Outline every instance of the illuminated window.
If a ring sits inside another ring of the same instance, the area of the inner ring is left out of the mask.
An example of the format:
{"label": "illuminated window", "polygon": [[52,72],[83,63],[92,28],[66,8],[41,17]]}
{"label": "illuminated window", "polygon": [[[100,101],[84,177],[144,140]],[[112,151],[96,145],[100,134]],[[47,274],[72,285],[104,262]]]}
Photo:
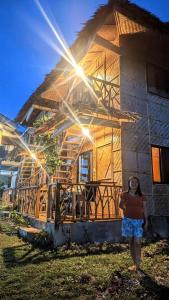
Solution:
{"label": "illuminated window", "polygon": [[79,156],[78,171],[78,182],[86,182],[90,181],[91,164],[92,156],[92,152],[90,151],[88,151],[83,153]]}
{"label": "illuminated window", "polygon": [[167,98],[169,99],[169,70],[156,66],[151,64],[147,64],[147,88],[148,92],[158,95],[162,97]]}
{"label": "illuminated window", "polygon": [[153,178],[153,182],[160,183],[169,183],[169,148],[163,147],[152,146],[152,164]]}

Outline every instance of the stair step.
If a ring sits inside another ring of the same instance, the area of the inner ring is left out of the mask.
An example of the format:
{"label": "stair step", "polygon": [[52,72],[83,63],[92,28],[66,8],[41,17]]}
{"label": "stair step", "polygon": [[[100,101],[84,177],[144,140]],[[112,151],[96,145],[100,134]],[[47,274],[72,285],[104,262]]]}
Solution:
{"label": "stair step", "polygon": [[24,230],[25,232],[34,233],[39,233],[40,231],[41,230],[33,227],[20,227],[19,230]]}
{"label": "stair step", "polygon": [[58,180],[66,180],[66,182],[68,178],[66,177],[53,176],[55,177],[52,177]]}
{"label": "stair step", "polygon": [[64,141],[63,145],[64,144],[69,144],[77,145],[81,144],[77,141]]}
{"label": "stair step", "polygon": [[70,167],[73,165],[71,163],[67,163],[63,161],[61,165],[59,167],[67,166]]}
{"label": "stair step", "polygon": [[69,152],[67,151],[72,152],[77,152],[77,150],[75,149],[66,149],[62,148],[60,152],[65,151],[66,151]]}
{"label": "stair step", "polygon": [[22,175],[31,174],[31,172],[24,172],[20,173],[20,177]]}
{"label": "stair step", "polygon": [[56,170],[57,173],[70,173],[70,170]]}
{"label": "stair step", "polygon": [[76,158],[74,157],[64,156],[60,155],[62,156],[59,155],[59,159],[63,159],[74,160]]}
{"label": "stair step", "polygon": [[19,230],[19,235],[23,238],[29,241],[30,242],[34,242],[34,240],[36,237],[41,231],[42,230],[32,227],[20,227]]}

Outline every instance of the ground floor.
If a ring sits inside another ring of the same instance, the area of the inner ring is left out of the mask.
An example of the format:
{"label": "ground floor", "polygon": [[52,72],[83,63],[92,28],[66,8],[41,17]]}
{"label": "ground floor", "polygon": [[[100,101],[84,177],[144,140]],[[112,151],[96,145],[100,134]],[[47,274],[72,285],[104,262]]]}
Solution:
{"label": "ground floor", "polygon": [[[169,164],[169,148],[159,145],[157,140],[153,143],[153,136],[148,129],[148,121],[146,116],[135,123],[131,122],[120,125],[106,120],[106,124],[89,124],[85,125],[85,135],[82,134],[82,130],[77,124],[63,123],[57,130],[63,130],[58,140],[58,165],[54,174],[49,178],[44,170],[37,166],[32,166],[32,160],[25,160],[24,174],[32,174],[28,179],[18,178],[18,183],[16,191],[5,191],[3,197],[12,199],[16,204],[19,211],[35,217],[44,221],[53,221],[57,224],[66,221],[86,221],[119,219],[123,216],[119,206],[120,192],[128,188],[128,178],[133,175],[138,177],[140,181],[142,191],[145,195],[147,199],[147,207],[148,215],[159,216],[169,216],[169,184],[168,180]],[[21,170],[19,174],[21,178]]]}

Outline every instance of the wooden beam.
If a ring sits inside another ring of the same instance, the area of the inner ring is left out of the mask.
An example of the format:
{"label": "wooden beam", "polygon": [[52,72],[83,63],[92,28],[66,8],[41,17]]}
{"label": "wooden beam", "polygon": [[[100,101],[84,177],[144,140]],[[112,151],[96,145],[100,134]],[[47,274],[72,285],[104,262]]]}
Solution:
{"label": "wooden beam", "polygon": [[90,51],[86,54],[91,54],[102,53],[105,51],[101,50],[96,50],[94,51]]}
{"label": "wooden beam", "polygon": [[36,194],[35,209],[35,217],[38,218],[39,218],[39,214],[40,210],[39,212],[40,208],[39,210],[40,206],[40,189],[39,187]]}
{"label": "wooden beam", "polygon": [[107,40],[98,35],[96,35],[95,39],[95,43],[109,50],[114,52],[119,55],[123,54],[122,53],[121,48],[119,47]]}
{"label": "wooden beam", "polygon": [[5,166],[14,166],[18,167],[21,163],[20,162],[10,161],[1,161],[0,165]]}
{"label": "wooden beam", "polygon": [[[25,116],[24,117],[25,120],[28,121],[34,109],[32,108],[34,107],[30,107]],[[23,119],[23,121],[24,121],[24,120]]]}
{"label": "wooden beam", "polygon": [[79,119],[81,123],[81,124],[86,125],[92,124],[93,125],[97,125],[105,127],[116,128],[120,128],[120,123],[118,122],[113,121],[109,120],[107,120],[96,117],[89,116],[89,117],[88,117],[83,116],[79,117]]}
{"label": "wooden beam", "polygon": [[64,121],[61,125],[56,128],[53,134],[54,137],[58,135],[65,130],[72,126],[75,122],[74,122],[70,120],[65,120],[67,121]]}
{"label": "wooden beam", "polygon": [[58,109],[55,109],[40,105],[34,104],[32,106],[33,108],[38,110],[50,112],[55,112],[53,113],[58,112]]}
{"label": "wooden beam", "polygon": [[105,84],[109,85],[113,87],[119,88],[120,86],[117,84],[111,83],[113,82],[106,81],[102,79],[92,76],[88,76],[88,78],[102,83]]}

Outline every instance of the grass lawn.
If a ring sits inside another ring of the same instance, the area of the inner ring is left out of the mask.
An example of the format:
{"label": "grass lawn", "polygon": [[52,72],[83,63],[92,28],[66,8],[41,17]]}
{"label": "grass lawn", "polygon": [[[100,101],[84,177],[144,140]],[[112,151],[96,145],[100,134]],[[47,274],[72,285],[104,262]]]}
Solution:
{"label": "grass lawn", "polygon": [[169,242],[165,241],[157,241],[153,243],[145,243],[143,250],[143,259],[142,268],[146,274],[143,278],[136,274],[132,274],[126,269],[132,264],[128,252],[127,244],[99,244],[80,246],[73,244],[69,247],[63,246],[54,250],[43,250],[38,249],[18,238],[16,233],[16,229],[10,220],[0,218],[0,299],[100,299],[169,299]]}

